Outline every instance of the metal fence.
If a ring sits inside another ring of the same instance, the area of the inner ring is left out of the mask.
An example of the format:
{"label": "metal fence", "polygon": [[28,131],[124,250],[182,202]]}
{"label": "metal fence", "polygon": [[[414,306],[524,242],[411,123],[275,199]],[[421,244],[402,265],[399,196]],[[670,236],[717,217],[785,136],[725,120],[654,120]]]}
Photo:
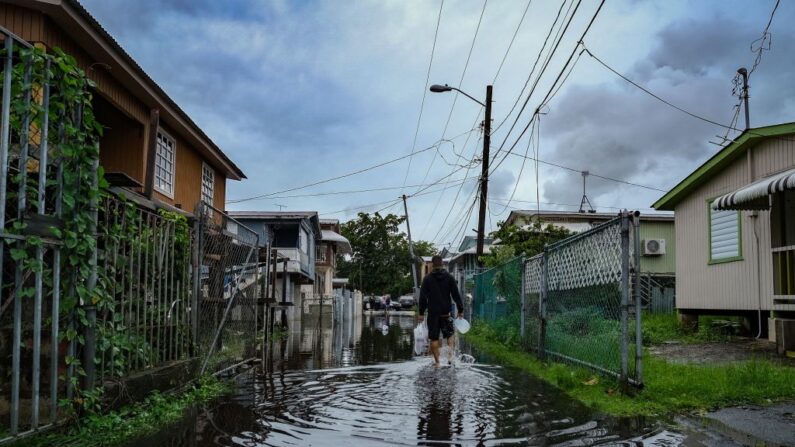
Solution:
{"label": "metal fence", "polygon": [[190,325],[192,268],[190,256],[193,244],[194,235],[185,218],[168,217],[140,207],[130,201],[115,197],[107,197],[101,207],[98,231],[98,257],[107,282],[106,290],[112,298],[112,305],[99,310],[97,317],[99,321],[97,339],[98,377],[101,384],[105,379],[119,378],[131,373],[178,360],[189,358],[192,354]]}
{"label": "metal fence", "polygon": [[618,378],[623,382],[640,385],[642,381],[641,347],[640,340],[641,304],[638,284],[639,276],[631,274],[639,269],[638,246],[637,215],[624,212],[615,219],[546,247],[542,253],[529,259],[517,258],[476,276],[476,317],[490,323],[506,341],[514,341],[544,357],[579,364]]}
{"label": "metal fence", "polygon": [[202,360],[202,371],[219,371],[256,358],[258,314],[258,298],[264,288],[265,276],[260,274],[267,268],[259,264],[260,248],[258,234],[247,226],[205,203],[199,203],[196,214],[197,253],[194,262],[199,273],[194,279],[194,307],[199,310],[194,316],[197,320],[194,326],[197,348]]}
{"label": "metal fence", "polygon": [[[60,220],[62,205],[63,165],[59,156],[60,144],[50,144],[58,135],[51,134],[52,121],[49,112],[50,87],[47,76],[41,84],[34,85],[31,81],[34,65],[31,59],[20,56],[20,51],[30,49],[30,45],[0,27],[2,42],[2,104],[0,108],[0,428],[0,441],[7,434],[16,435],[46,427],[55,422],[58,416],[58,401],[65,393],[74,371],[63,364],[64,354],[75,355],[74,343],[64,345],[60,342],[61,324],[61,241],[54,239],[48,229]],[[32,118],[40,106],[41,112],[34,124]],[[23,106],[11,108],[12,101]]]}

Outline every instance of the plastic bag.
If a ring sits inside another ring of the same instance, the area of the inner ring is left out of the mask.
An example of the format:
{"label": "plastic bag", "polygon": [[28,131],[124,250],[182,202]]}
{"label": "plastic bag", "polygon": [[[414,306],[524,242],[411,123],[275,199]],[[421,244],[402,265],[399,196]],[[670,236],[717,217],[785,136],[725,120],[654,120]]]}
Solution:
{"label": "plastic bag", "polygon": [[422,355],[426,353],[428,345],[428,332],[427,325],[425,321],[423,321],[416,326],[414,330],[414,351],[416,355]]}

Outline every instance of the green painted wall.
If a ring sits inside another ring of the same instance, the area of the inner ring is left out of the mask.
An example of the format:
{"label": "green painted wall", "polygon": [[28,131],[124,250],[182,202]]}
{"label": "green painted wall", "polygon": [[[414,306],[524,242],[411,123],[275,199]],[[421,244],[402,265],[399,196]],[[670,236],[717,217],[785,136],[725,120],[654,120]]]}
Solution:
{"label": "green painted wall", "polygon": [[662,274],[667,273],[673,274],[675,271],[675,229],[674,222],[657,222],[641,221],[640,226],[640,234],[641,242],[646,239],[665,239],[666,247],[666,254],[658,256],[641,256],[641,268],[642,272],[646,272]]}

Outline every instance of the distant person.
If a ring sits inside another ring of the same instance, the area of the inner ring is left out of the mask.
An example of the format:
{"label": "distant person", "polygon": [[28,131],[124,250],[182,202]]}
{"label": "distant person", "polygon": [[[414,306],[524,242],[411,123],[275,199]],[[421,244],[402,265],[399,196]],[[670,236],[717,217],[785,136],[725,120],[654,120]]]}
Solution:
{"label": "distant person", "polygon": [[419,308],[419,321],[423,320],[426,309],[428,311],[427,324],[431,350],[436,366],[440,364],[439,358],[440,354],[440,335],[447,339],[450,358],[454,355],[455,344],[454,339],[455,329],[451,313],[453,301],[457,307],[458,318],[463,318],[464,308],[455,278],[443,268],[443,258],[437,255],[432,258],[433,270],[423,279],[420,291]]}

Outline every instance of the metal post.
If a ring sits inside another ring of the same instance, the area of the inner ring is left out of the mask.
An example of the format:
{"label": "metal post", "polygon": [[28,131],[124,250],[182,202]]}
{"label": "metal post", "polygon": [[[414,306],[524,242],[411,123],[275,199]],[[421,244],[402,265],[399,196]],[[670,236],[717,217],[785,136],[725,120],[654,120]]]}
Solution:
{"label": "metal post", "polygon": [[404,210],[406,219],[407,233],[409,246],[409,250],[411,259],[411,265],[413,281],[414,291],[414,298],[416,303],[419,298],[419,281],[416,264],[416,260],[412,241],[406,200],[407,196],[404,194],[402,198],[404,206]]}
{"label": "metal post", "polygon": [[526,264],[525,256],[521,256],[520,261],[520,313],[521,317],[520,326],[520,335],[524,345],[524,341],[526,333],[525,329],[526,311],[526,293],[525,286]]}
{"label": "metal post", "polygon": [[199,212],[194,223],[194,242],[192,252],[192,279],[191,316],[191,341],[192,351],[194,355],[198,354],[198,322],[199,304],[201,277],[201,259],[202,231],[201,218],[203,217],[201,203],[198,208]]}
{"label": "metal post", "polygon": [[[85,307],[86,315],[88,322],[86,329],[83,362],[84,370],[86,374],[85,381],[85,390],[91,390],[95,387],[96,371],[94,362],[96,351],[96,307],[92,304]],[[91,214],[88,230],[96,242],[97,234],[98,206],[97,197],[99,160],[97,156],[92,163],[92,195],[89,201],[89,210]],[[90,260],[90,271],[86,286],[89,294],[93,295],[95,291],[97,283],[97,276],[98,250],[95,242],[92,250]]]}
{"label": "metal post", "polygon": [[744,103],[745,119],[745,129],[750,129],[750,116],[748,100],[749,98],[748,73],[743,66],[736,71],[741,75],[743,79],[743,87],[741,96]]}
{"label": "metal post", "polygon": [[478,229],[476,251],[477,265],[482,266],[481,258],[483,254],[484,246],[486,211],[487,207],[489,163],[490,151],[491,110],[492,100],[492,85],[488,85],[486,92],[485,112],[483,142],[482,169],[480,191],[480,202],[478,224]]}
{"label": "metal post", "polygon": [[542,359],[545,358],[545,346],[547,315],[548,281],[548,253],[545,247],[541,254],[541,275],[539,289],[539,316],[538,357]]}
{"label": "metal post", "polygon": [[633,225],[634,259],[634,289],[635,311],[635,381],[639,384],[643,384],[642,368],[643,370],[642,359],[643,352],[642,347],[642,302],[640,286],[641,265],[640,226],[640,213],[636,211],[634,214]]}
{"label": "metal post", "polygon": [[621,361],[620,382],[626,392],[628,385],[628,319],[629,297],[629,269],[630,265],[629,256],[629,215],[626,210],[622,210],[621,215],[621,312],[620,316],[621,322],[621,334],[620,349]]}

